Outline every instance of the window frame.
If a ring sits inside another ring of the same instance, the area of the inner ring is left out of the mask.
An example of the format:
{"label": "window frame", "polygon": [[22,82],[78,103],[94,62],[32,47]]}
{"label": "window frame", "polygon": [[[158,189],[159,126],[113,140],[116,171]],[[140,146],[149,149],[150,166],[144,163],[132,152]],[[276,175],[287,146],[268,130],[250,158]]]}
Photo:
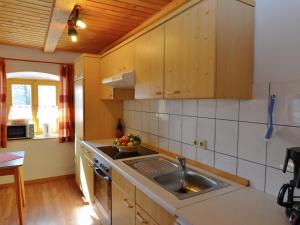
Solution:
{"label": "window frame", "polygon": [[[12,85],[15,84],[20,84],[31,85],[31,90],[32,114],[32,118],[34,125],[34,131],[36,135],[39,135],[43,133],[43,131],[40,127],[39,125],[39,121],[37,117],[38,109],[38,87],[39,85],[52,86],[56,86],[56,101],[57,107],[59,104],[59,88],[60,82],[58,81],[43,80],[31,79],[22,79],[15,78],[11,79],[7,79],[7,90],[8,110],[12,105]],[[54,133],[58,133],[58,126],[59,120],[57,120],[57,124],[56,128],[57,128],[54,132]]]}

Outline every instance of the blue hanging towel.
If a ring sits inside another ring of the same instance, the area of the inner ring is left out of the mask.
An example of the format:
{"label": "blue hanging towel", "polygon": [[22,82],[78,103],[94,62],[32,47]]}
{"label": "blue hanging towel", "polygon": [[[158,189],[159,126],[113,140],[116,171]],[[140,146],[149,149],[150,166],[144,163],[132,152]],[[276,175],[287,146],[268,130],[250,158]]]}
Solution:
{"label": "blue hanging towel", "polygon": [[268,123],[266,132],[265,137],[265,138],[267,141],[272,137],[273,129],[273,114],[274,108],[276,97],[275,95],[271,95],[269,100],[268,113]]}

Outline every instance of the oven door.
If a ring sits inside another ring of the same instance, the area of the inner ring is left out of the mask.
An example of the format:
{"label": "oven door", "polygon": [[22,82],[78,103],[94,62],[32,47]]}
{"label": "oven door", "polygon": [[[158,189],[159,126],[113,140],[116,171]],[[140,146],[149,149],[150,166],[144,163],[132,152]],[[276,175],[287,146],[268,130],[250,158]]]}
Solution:
{"label": "oven door", "polygon": [[96,211],[103,225],[111,225],[111,200],[112,196],[111,191],[111,178],[99,168],[95,167],[94,172],[94,195]]}

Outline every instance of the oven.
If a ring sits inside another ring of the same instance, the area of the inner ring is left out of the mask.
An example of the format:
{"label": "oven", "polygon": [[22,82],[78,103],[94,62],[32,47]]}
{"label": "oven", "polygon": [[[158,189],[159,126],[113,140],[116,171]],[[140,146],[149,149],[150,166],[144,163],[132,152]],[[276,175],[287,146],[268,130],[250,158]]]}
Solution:
{"label": "oven", "polygon": [[95,211],[100,218],[101,223],[104,225],[111,225],[111,219],[112,205],[111,201],[112,197],[111,174],[111,168],[109,164],[100,156],[96,154],[94,156],[94,199],[95,203],[94,205]]}

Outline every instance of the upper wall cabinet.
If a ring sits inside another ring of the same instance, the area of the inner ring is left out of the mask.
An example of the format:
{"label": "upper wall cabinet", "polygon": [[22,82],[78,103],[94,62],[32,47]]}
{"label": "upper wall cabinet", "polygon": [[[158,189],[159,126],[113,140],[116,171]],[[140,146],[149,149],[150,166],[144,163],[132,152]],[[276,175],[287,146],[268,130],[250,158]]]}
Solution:
{"label": "upper wall cabinet", "polygon": [[[124,46],[108,54],[101,58],[100,64],[100,68],[101,80],[109,77],[115,75],[134,70],[134,58],[135,46],[134,42],[130,42]],[[134,99],[134,89],[118,89],[105,85],[101,85],[101,92],[100,90],[101,99],[109,100],[113,100]]]}
{"label": "upper wall cabinet", "polygon": [[252,97],[253,55],[253,33],[254,7],[247,4],[243,1],[235,0],[203,0],[165,23],[165,61],[164,94],[164,98],[209,98],[248,99]]}
{"label": "upper wall cabinet", "polygon": [[142,36],[136,40],[135,70],[136,79],[135,92],[135,99],[148,99],[163,98],[163,90],[164,68],[164,24],[155,29],[150,31]]}

